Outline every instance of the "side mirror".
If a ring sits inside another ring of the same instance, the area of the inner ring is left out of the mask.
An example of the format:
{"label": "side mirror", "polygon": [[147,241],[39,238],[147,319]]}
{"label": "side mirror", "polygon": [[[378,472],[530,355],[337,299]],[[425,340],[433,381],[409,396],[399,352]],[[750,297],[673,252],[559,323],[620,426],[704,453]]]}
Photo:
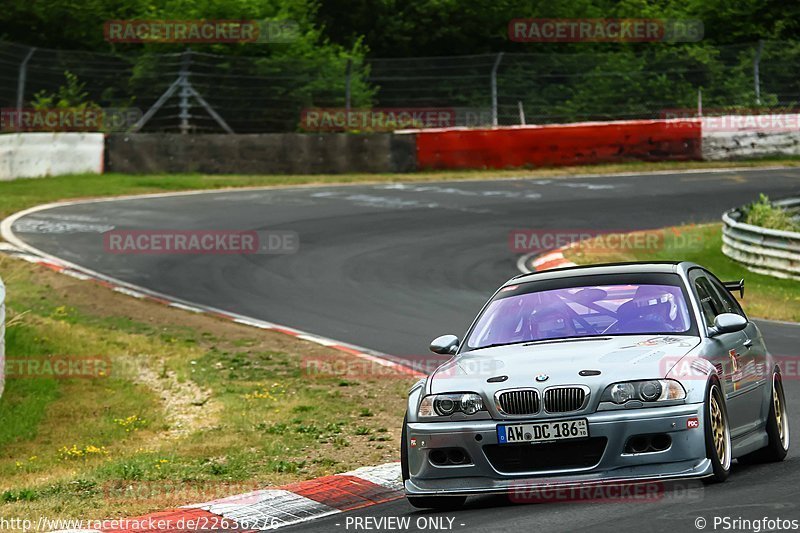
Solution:
{"label": "side mirror", "polygon": [[722,313],[715,318],[714,325],[713,327],[709,329],[709,335],[713,337],[721,334],[737,332],[745,329],[748,323],[747,319],[737,314],[731,313]]}
{"label": "side mirror", "polygon": [[443,335],[433,340],[430,345],[430,350],[436,354],[451,355],[455,354],[460,344],[460,341],[458,337],[454,335]]}

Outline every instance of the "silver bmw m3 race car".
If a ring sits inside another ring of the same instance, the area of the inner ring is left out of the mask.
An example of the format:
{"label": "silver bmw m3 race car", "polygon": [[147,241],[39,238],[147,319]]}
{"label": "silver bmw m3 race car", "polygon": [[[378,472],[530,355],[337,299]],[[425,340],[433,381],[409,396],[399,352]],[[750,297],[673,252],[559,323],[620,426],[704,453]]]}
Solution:
{"label": "silver bmw m3 race car", "polygon": [[438,354],[452,354],[453,358],[411,388],[403,429],[401,460],[406,496],[415,507],[436,508],[462,505],[468,495],[511,492],[519,487],[641,483],[656,480],[698,478],[717,483],[728,478],[732,461],[781,461],[789,448],[789,427],[779,365],[767,349],[758,327],[748,319],[733,294],[744,295],[744,281],[724,283],[703,267],[689,262],[671,263],[635,263],[567,268],[518,276],[505,283],[485,305],[462,340],[451,334],[434,339],[430,349]]}

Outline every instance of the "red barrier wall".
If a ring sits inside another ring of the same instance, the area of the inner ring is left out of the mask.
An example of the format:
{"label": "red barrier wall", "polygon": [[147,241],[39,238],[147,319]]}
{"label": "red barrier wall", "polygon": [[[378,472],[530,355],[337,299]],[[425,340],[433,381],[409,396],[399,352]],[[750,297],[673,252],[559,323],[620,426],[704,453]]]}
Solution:
{"label": "red barrier wall", "polygon": [[701,124],[699,120],[653,120],[649,121],[625,121],[602,123],[583,123],[566,125],[524,126],[474,130],[419,130],[415,132],[417,136],[417,164],[419,169],[470,169],[574,165],[637,160],[655,161],[672,160],[692,160],[701,158]]}

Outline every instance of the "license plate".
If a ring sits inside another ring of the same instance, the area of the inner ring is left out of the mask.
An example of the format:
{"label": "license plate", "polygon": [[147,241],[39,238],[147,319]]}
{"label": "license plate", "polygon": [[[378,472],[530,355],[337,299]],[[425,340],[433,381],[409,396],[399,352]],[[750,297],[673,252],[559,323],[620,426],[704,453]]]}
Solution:
{"label": "license plate", "polygon": [[587,419],[576,419],[562,421],[531,423],[512,425],[497,425],[498,443],[503,444],[528,443],[583,438],[589,437],[588,424]]}

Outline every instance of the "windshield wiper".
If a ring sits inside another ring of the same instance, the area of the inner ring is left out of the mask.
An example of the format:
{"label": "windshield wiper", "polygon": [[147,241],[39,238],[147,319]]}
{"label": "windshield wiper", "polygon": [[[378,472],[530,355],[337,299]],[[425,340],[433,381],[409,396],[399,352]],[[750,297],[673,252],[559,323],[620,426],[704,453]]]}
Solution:
{"label": "windshield wiper", "polygon": [[519,341],[504,343],[495,343],[477,347],[473,348],[468,351],[471,351],[489,348],[505,346],[521,344],[531,342],[528,340],[522,340],[524,341]]}
{"label": "windshield wiper", "polygon": [[490,348],[522,344],[526,346],[530,346],[551,343],[571,342],[580,341],[601,341],[608,340],[612,337],[603,336],[599,337],[595,336],[588,337],[573,337],[554,339],[545,339],[534,341],[528,340],[503,343],[495,343],[473,348],[466,351],[472,351]]}
{"label": "windshield wiper", "polygon": [[592,336],[590,337],[572,337],[556,339],[545,339],[537,341],[528,341],[527,346],[544,344],[553,343],[574,342],[579,341],[601,341],[610,340],[611,337],[600,337]]}

